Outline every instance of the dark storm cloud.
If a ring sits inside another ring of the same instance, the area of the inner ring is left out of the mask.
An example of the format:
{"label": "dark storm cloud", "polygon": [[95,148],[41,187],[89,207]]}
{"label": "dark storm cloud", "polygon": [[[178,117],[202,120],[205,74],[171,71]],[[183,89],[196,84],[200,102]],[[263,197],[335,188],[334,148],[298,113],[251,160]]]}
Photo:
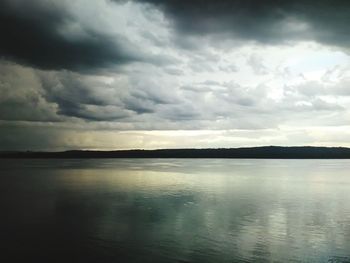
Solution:
{"label": "dark storm cloud", "polygon": [[77,118],[89,121],[124,121],[137,115],[141,115],[155,112],[157,105],[174,104],[173,96],[166,96],[161,93],[159,85],[155,82],[149,81],[142,77],[139,78],[135,77],[130,80],[129,76],[121,74],[117,75],[118,81],[109,82],[99,76],[89,75],[66,71],[44,71],[22,66],[10,62],[0,61],[0,120],[17,121],[54,122],[69,121],[69,118]]}
{"label": "dark storm cloud", "polygon": [[[14,1],[10,0],[4,0],[0,2],[0,31],[2,36],[0,43],[0,57],[4,58],[43,69],[57,69],[86,70],[121,64],[132,61],[142,61],[144,58],[137,52],[131,52],[131,48],[132,44],[126,39],[122,37],[116,38],[104,33],[102,33],[90,28],[86,28],[77,21],[70,11],[65,1],[48,1],[42,0],[26,1],[18,0]],[[66,33],[65,28],[71,25],[80,28],[78,33]]]}
{"label": "dark storm cloud", "polygon": [[174,102],[159,92],[159,86],[155,83],[142,79],[143,81],[136,79],[129,80],[128,76],[119,75],[120,78],[125,78],[125,81],[109,83],[104,82],[97,78],[67,71],[53,72],[42,71],[37,73],[41,85],[45,93],[45,98],[48,102],[53,103],[58,107],[58,114],[69,117],[75,117],[87,120],[98,121],[119,121],[136,115],[140,115],[154,112],[157,105],[169,104]]}
{"label": "dark storm cloud", "polygon": [[350,36],[348,33],[348,26],[350,22],[350,2],[346,0],[303,0],[299,1],[277,0],[195,0],[188,1],[177,0],[135,0],[151,4],[162,10],[174,21],[177,28],[181,32],[199,35],[212,34],[228,34],[235,39],[250,40],[265,43],[278,43],[290,40],[315,40],[323,43],[336,45],[344,47],[348,47],[350,42]]}
{"label": "dark storm cloud", "polygon": [[55,105],[46,101],[45,96],[45,90],[43,90],[35,73],[32,69],[26,68],[10,63],[0,61],[0,120],[4,120],[15,121],[19,120],[32,121],[47,121],[49,122],[60,121],[59,117],[56,113],[56,109]]}
{"label": "dark storm cloud", "polygon": [[63,116],[80,118],[91,121],[110,121],[117,120],[132,116],[133,112],[127,109],[124,105],[122,99],[123,94],[119,92],[117,87],[114,88],[107,84],[100,81],[91,79],[85,76],[74,73],[63,71],[59,72],[53,73],[42,72],[38,74],[42,86],[45,91],[45,99],[51,103],[55,103],[58,108],[57,113]]}

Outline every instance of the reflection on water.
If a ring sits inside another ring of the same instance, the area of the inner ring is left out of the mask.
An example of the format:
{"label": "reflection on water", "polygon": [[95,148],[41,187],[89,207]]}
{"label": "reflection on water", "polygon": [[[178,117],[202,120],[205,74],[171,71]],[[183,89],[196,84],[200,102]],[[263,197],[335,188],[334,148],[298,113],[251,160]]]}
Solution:
{"label": "reflection on water", "polygon": [[[107,160],[1,160],[0,176],[1,246],[4,251],[0,256],[1,262],[18,262],[33,260],[38,262],[258,262],[350,262],[350,223],[350,163],[346,160],[188,160],[131,159],[119,160]],[[1,256],[12,260],[3,261]]]}

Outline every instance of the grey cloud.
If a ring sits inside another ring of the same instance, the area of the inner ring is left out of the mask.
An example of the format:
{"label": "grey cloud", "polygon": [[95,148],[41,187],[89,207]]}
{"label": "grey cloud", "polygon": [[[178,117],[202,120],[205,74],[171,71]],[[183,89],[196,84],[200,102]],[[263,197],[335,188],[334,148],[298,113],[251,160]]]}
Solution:
{"label": "grey cloud", "polygon": [[179,105],[176,105],[169,107],[164,108],[159,114],[162,117],[167,120],[184,121],[188,120],[192,122],[192,123],[198,120],[203,118],[203,114],[200,112],[200,108],[198,107],[196,108],[192,103],[184,102]]}
{"label": "grey cloud", "polygon": [[[323,89],[318,89],[320,82],[305,82],[301,84],[284,88],[286,92],[284,97],[279,100],[274,100],[268,97],[269,87],[261,84],[254,87],[249,87],[233,82],[223,82],[204,79],[187,86],[181,86],[179,82],[162,78],[161,70],[157,68],[145,69],[134,74],[130,72],[118,73],[117,75],[103,76],[86,75],[67,71],[42,71],[12,64],[3,63],[1,69],[2,73],[0,105],[2,120],[53,121],[60,121],[70,125],[78,121],[85,123],[110,123],[115,130],[184,129],[257,129],[275,128],[279,125],[299,120],[308,123],[321,123],[325,125],[332,123],[332,119],[325,116],[343,113],[345,117],[346,108],[344,104],[329,101],[322,96],[340,96],[338,88],[345,84],[347,79],[344,72],[344,79],[337,83],[326,82],[322,84]],[[12,101],[22,102],[14,105]],[[40,101],[36,105],[31,101]]]}
{"label": "grey cloud", "polygon": [[86,105],[65,105],[65,107],[61,106],[61,110],[57,113],[65,115],[71,116],[93,121],[113,121],[123,119],[132,116],[133,113],[120,107],[110,105],[106,106]]}
{"label": "grey cloud", "polygon": [[142,31],[141,34],[144,38],[149,40],[153,43],[158,47],[164,47],[168,45],[169,45],[168,40],[160,37],[149,31]]}
{"label": "grey cloud", "polygon": [[190,54],[189,55],[190,60],[188,61],[188,65],[191,70],[196,73],[211,72],[215,72],[217,69],[219,62],[221,58],[219,54],[214,54],[207,50],[204,50],[204,49],[199,52],[194,52]]}
{"label": "grey cloud", "polygon": [[174,103],[174,96],[165,90],[154,81],[141,75],[131,76],[127,74],[123,74],[114,76],[116,80],[110,83],[103,81],[95,76],[88,76],[61,70],[60,72],[37,72],[43,88],[46,92],[45,97],[49,102],[57,104],[58,108],[58,114],[69,117],[75,117],[88,120],[101,121],[122,121],[126,118],[130,118],[136,115],[151,113],[156,111],[157,105]]}
{"label": "grey cloud", "polygon": [[234,64],[227,64],[229,65],[219,66],[219,70],[225,72],[231,73],[238,72],[238,67]]}
{"label": "grey cloud", "polygon": [[[90,71],[137,61],[161,65],[165,63],[171,63],[173,59],[163,55],[157,55],[147,54],[143,52],[124,36],[103,31],[84,24],[73,15],[70,9],[69,1],[35,0],[31,1],[19,0],[14,1],[10,0],[3,0],[0,4],[0,30],[3,36],[0,42],[0,57],[22,64],[30,65],[42,69],[52,69],[56,70],[65,69],[77,71]],[[88,5],[92,3],[87,2]]]}
{"label": "grey cloud", "polygon": [[201,83],[200,84],[212,86],[221,86],[221,83],[217,81],[211,80],[207,80]]}
{"label": "grey cloud", "polygon": [[119,100],[118,96],[112,91],[106,94],[106,90],[110,86],[100,81],[94,80],[86,76],[67,71],[55,72],[41,72],[43,71],[37,73],[44,88],[47,92],[46,96],[47,100],[54,102],[61,106],[72,104],[84,104],[100,106],[113,105],[117,104]]}
{"label": "grey cloud", "polygon": [[214,88],[202,86],[190,86],[186,85],[188,86],[182,86],[181,89],[182,93],[183,91],[186,92],[191,92],[199,94],[200,93],[212,92],[214,89]]}
{"label": "grey cloud", "polygon": [[[255,87],[246,87],[233,82],[221,83],[206,81],[207,86],[201,87],[202,83],[192,86],[182,88],[185,92],[182,94],[187,101],[191,101],[195,107],[196,112],[201,114],[195,117],[196,120],[205,120],[203,123],[204,127],[215,127],[219,129],[256,129],[273,128],[279,125],[303,120],[309,123],[322,123],[322,125],[332,125],[332,119],[324,116],[335,115],[339,116],[342,112],[346,111],[346,107],[340,103],[336,102],[330,102],[322,98],[325,94],[323,93],[303,93],[298,90],[302,87],[297,86],[285,88],[289,90],[287,94],[278,100],[272,99],[268,96],[270,88],[265,85],[258,85]],[[338,117],[343,121],[345,119]],[[308,84],[306,82],[306,89]],[[327,95],[335,96],[330,94]]]}
{"label": "grey cloud", "polygon": [[147,72],[134,75],[125,75],[125,81],[120,83],[116,82],[106,83],[87,76],[65,72],[55,73],[51,78],[51,87],[45,87],[49,101],[57,104],[61,115],[80,118],[86,120],[119,122],[123,123],[117,129],[157,129],[201,129],[210,127],[214,129],[224,128],[229,129],[233,128],[240,129],[262,129],[269,128],[301,118],[306,119],[316,114],[321,117],[331,113],[341,112],[345,110],[342,104],[330,102],[321,97],[325,95],[333,95],[328,93],[332,88],[328,87],[323,91],[317,92],[317,84],[304,82],[302,86],[295,86],[285,87],[286,92],[282,98],[278,100],[270,99],[269,94],[270,87],[262,84],[251,87],[243,86],[234,82],[221,82],[209,80],[199,82],[186,86],[178,86],[167,83],[160,79],[155,80],[156,76],[147,77]]}
{"label": "grey cloud", "polygon": [[164,69],[167,74],[168,72],[168,74],[176,76],[180,76],[184,74],[184,71],[180,69],[176,68],[170,68],[172,67],[168,68],[170,67]]}
{"label": "grey cloud", "polygon": [[75,117],[87,120],[100,121],[108,121],[119,120],[131,116],[136,113],[125,103],[129,95],[128,87],[120,87],[116,84],[112,85],[93,78],[75,73],[64,71],[60,72],[43,72],[39,73],[40,79],[43,87],[46,91],[46,99],[49,101],[58,105],[58,114],[70,117]]}
{"label": "grey cloud", "polygon": [[138,96],[129,96],[124,99],[124,102],[127,109],[131,110],[138,113],[139,114],[147,113],[151,113],[154,112],[154,104],[152,100],[142,98],[138,98]]}
{"label": "grey cloud", "polygon": [[118,76],[118,80],[110,83],[105,81],[98,76],[93,76],[83,75],[67,71],[42,71],[2,61],[0,65],[0,120],[37,121],[45,122],[64,121],[69,121],[68,119],[73,117],[91,121],[120,121],[126,118],[130,118],[135,115],[154,112],[157,104],[162,104],[169,103],[170,96],[166,97],[158,92],[157,94],[158,87],[149,88],[146,81],[142,83],[147,85],[143,86],[139,83],[134,83],[135,87],[131,87],[127,75],[122,75]]}
{"label": "grey cloud", "polygon": [[174,23],[179,32],[201,36],[209,34],[215,35],[228,36],[238,39],[256,41],[262,43],[281,43],[292,40],[315,40],[322,43],[348,48],[350,42],[350,38],[348,32],[350,5],[349,1],[345,0],[321,0],[317,1],[309,0],[295,1],[273,0],[264,1],[258,0],[204,0],[194,0],[190,1],[174,0],[162,1],[164,0],[137,0],[137,1],[153,5],[162,10],[167,14]]}
{"label": "grey cloud", "polygon": [[52,122],[61,121],[61,118],[56,113],[57,108],[55,104],[49,102],[45,99],[46,93],[42,87],[39,79],[33,70],[9,63],[3,61],[0,65],[0,120],[12,120],[41,121]]}
{"label": "grey cloud", "polygon": [[341,110],[345,110],[345,108],[341,106],[336,103],[331,103],[326,101],[319,98],[318,98],[313,101],[312,100],[312,104],[315,110],[322,110],[331,111],[335,112]]}
{"label": "grey cloud", "polygon": [[322,96],[343,97],[345,98],[350,96],[350,77],[346,76],[346,75],[339,78],[335,81],[328,78],[328,71],[318,80],[308,81],[306,80],[298,85],[286,86],[284,90],[285,96],[291,96],[296,97],[296,96],[313,99]]}
{"label": "grey cloud", "polygon": [[248,65],[252,68],[253,72],[257,75],[263,75],[268,73],[268,70],[264,63],[264,62],[260,57],[255,54],[252,54],[248,59],[247,61]]}
{"label": "grey cloud", "polygon": [[324,95],[327,93],[324,84],[317,81],[306,81],[298,85],[289,87],[287,86],[284,91],[286,96],[292,96],[296,95],[292,93],[297,93],[303,96],[307,97],[312,98],[316,96]]}

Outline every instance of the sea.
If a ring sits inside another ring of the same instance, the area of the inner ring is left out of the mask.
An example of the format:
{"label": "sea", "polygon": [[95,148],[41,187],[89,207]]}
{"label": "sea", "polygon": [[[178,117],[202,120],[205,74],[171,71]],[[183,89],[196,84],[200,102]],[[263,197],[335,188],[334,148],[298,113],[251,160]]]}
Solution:
{"label": "sea", "polygon": [[94,262],[98,263],[113,262],[199,262],[350,262],[350,160],[208,159],[1,159],[0,164],[0,262]]}

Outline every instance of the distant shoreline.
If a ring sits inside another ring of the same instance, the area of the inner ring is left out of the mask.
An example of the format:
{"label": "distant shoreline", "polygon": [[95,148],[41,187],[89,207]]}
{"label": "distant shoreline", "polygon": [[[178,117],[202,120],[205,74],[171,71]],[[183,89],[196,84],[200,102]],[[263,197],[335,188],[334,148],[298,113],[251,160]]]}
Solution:
{"label": "distant shoreline", "polygon": [[75,150],[58,152],[10,151],[4,151],[0,152],[0,158],[29,159],[79,159],[108,158],[233,158],[272,159],[350,159],[350,148],[342,147],[323,147],[301,146],[294,147],[272,146],[263,146],[261,147],[227,148],[189,149],[168,149],[146,150],[127,150],[105,151]]}

